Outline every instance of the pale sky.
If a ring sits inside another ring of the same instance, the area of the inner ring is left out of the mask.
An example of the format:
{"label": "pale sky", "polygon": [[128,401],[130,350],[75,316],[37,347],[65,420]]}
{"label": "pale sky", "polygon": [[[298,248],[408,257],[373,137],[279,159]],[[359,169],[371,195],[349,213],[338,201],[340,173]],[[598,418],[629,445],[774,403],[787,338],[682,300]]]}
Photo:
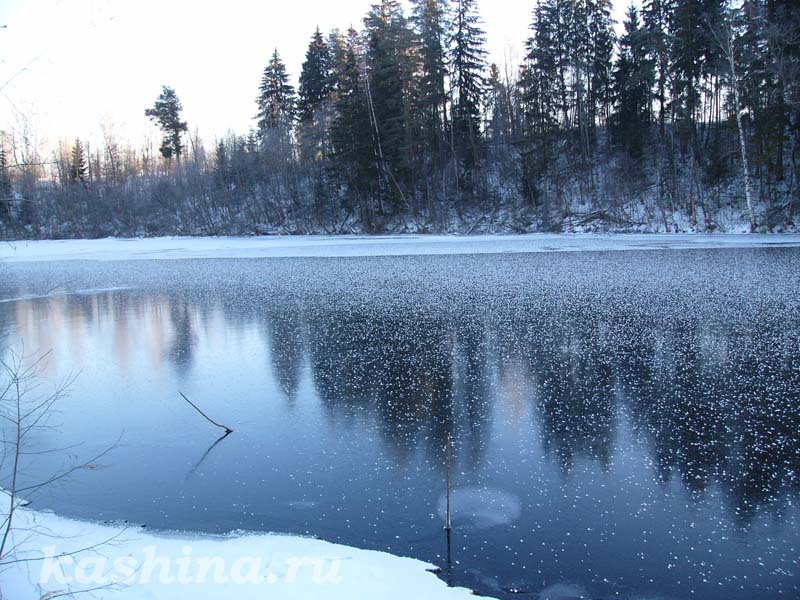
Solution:
{"label": "pale sky", "polygon": [[[262,72],[275,46],[279,51],[296,83],[309,39],[317,24],[324,33],[336,27],[345,30],[352,24],[358,29],[373,0],[297,0],[293,1],[235,0],[212,2],[205,0],[1,0],[0,11],[0,59],[0,130],[11,130],[27,119],[45,148],[52,148],[59,139],[101,139],[101,124],[112,129],[119,138],[139,145],[147,136],[158,137],[143,113],[154,101],[164,83],[175,88],[184,106],[184,116],[193,131],[196,126],[206,144],[230,130],[243,134],[253,125],[254,103]],[[509,55],[514,65],[519,64],[536,0],[478,0],[492,61],[502,66]],[[624,2],[618,5],[616,19],[621,22]]]}

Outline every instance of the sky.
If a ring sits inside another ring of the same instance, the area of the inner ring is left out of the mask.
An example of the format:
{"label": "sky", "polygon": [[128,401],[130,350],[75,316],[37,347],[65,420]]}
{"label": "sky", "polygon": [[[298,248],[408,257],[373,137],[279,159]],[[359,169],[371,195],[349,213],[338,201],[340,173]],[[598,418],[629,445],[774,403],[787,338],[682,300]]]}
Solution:
{"label": "sky", "polygon": [[[231,131],[244,134],[253,124],[255,98],[262,73],[276,46],[296,82],[308,42],[316,26],[325,32],[337,27],[345,31],[351,24],[360,30],[363,17],[375,0],[227,0],[218,3],[205,0],[1,0],[0,11],[0,63],[0,131],[19,130],[27,125],[43,148],[53,148],[59,140],[84,139],[98,143],[105,131],[135,145],[159,136],[144,114],[144,109],[152,105],[164,84],[174,87],[184,106],[184,117],[207,144]],[[536,0],[478,0],[492,62],[519,64]],[[619,3],[616,18],[622,21]]]}

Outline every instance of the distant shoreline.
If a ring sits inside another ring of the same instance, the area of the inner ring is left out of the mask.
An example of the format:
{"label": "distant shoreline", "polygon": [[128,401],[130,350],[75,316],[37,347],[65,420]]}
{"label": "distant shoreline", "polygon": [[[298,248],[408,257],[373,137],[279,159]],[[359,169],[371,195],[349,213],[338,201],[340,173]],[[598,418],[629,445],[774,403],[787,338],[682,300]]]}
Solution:
{"label": "distant shoreline", "polygon": [[240,258],[313,258],[338,257],[456,255],[483,254],[508,254],[650,250],[704,250],[742,248],[800,247],[800,234],[582,234],[450,235],[406,234],[376,236],[358,235],[327,236],[323,235],[288,236],[110,238],[70,240],[25,240],[0,243],[0,262],[9,263],[74,260],[108,261],[121,260]]}

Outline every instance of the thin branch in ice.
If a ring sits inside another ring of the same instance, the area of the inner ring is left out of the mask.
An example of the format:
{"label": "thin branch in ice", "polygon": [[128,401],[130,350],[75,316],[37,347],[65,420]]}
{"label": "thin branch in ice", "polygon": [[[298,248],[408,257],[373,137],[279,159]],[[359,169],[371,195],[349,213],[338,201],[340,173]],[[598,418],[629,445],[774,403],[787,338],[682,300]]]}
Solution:
{"label": "thin branch in ice", "polygon": [[181,392],[179,392],[182,398],[188,403],[202,416],[212,424],[217,427],[226,431],[226,435],[234,432],[234,430],[226,426],[215,421],[211,418],[205,413],[184,394]]}

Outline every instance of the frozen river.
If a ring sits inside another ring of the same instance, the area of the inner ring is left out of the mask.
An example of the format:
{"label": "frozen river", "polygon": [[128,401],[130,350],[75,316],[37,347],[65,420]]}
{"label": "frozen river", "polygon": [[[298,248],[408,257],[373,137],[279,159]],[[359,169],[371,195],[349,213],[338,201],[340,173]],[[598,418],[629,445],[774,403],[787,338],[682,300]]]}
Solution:
{"label": "frozen river", "polygon": [[[237,529],[317,535],[330,541],[418,558],[440,565],[446,580],[501,598],[627,598],[735,600],[793,598],[800,589],[800,237],[735,236],[531,236],[490,238],[341,238],[116,240],[15,243],[0,251],[0,348],[49,353],[41,375],[46,385],[75,375],[52,430],[38,432],[32,445],[68,447],[78,456],[91,456],[121,438],[121,444],[98,464],[40,493],[34,505],[66,516],[147,524],[152,529],[225,532]],[[453,438],[454,526],[449,557],[442,521],[447,437]],[[39,478],[59,468],[63,456],[34,454],[25,468],[26,477]],[[224,439],[180,398],[180,391],[237,432]]]}

